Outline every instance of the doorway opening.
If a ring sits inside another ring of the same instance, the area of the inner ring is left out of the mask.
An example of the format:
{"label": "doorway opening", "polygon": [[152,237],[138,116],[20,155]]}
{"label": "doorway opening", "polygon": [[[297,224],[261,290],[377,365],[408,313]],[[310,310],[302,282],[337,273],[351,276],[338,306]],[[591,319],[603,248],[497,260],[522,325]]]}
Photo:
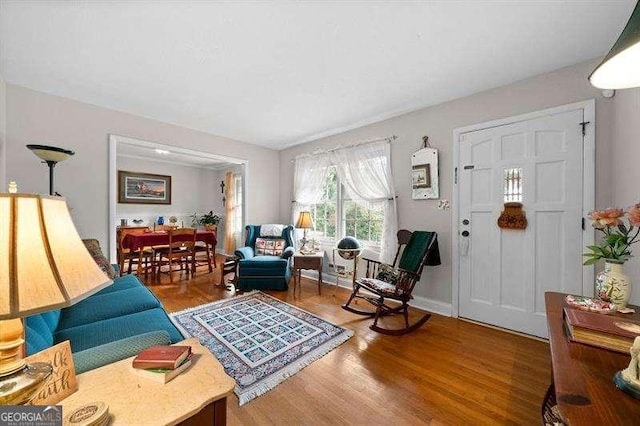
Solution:
{"label": "doorway opening", "polygon": [[[198,218],[203,214],[211,212],[222,217],[217,233],[217,253],[226,253],[225,241],[231,243],[226,237],[225,218],[229,210],[232,220],[231,239],[237,243],[241,238],[246,214],[244,190],[247,160],[225,156],[117,135],[109,135],[109,252],[112,262],[116,257],[116,234],[117,226],[124,224],[131,226],[147,226],[152,229],[158,222],[171,221],[177,225],[186,227],[198,226]],[[154,174],[170,177],[170,203],[157,204],[141,203],[120,203],[119,171]],[[233,205],[226,202],[231,190],[235,195]],[[232,190],[226,183],[230,178],[233,183]]]}

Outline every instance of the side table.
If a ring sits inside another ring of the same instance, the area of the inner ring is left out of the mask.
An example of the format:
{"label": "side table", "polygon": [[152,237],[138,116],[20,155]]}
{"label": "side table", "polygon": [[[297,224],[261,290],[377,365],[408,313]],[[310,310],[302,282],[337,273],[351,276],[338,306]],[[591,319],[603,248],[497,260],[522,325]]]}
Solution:
{"label": "side table", "polygon": [[298,252],[293,255],[293,264],[292,269],[294,277],[294,298],[295,296],[295,290],[298,286],[300,296],[301,290],[301,284],[300,282],[302,269],[315,270],[318,272],[318,291],[321,295],[322,279],[322,275],[324,252],[320,251],[315,253],[305,254]]}
{"label": "side table", "polygon": [[190,345],[194,354],[192,364],[187,370],[168,383],[164,384],[139,376],[131,370],[132,357],[77,375],[79,390],[60,402],[63,407],[63,413],[68,413],[84,404],[96,401],[102,401],[107,404],[111,420],[110,425],[198,425],[202,424],[219,425],[226,425],[226,399],[233,391],[236,382],[225,373],[223,367],[211,353],[199,343],[198,338],[190,338],[178,343],[178,345]]}

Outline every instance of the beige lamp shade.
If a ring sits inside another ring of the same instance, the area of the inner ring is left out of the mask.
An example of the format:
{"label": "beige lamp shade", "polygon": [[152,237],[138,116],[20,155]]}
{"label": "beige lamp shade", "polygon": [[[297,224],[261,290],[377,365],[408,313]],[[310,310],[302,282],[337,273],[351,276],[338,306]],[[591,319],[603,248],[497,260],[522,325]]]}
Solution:
{"label": "beige lamp shade", "polygon": [[99,268],[85,247],[76,230],[64,198],[58,197],[27,194],[4,194],[0,195],[0,320],[19,317],[72,305],[93,294],[112,283],[105,273]]}
{"label": "beige lamp shade", "polygon": [[308,211],[303,211],[299,213],[299,216],[296,224],[296,228],[303,229],[310,229],[314,228],[313,222],[312,220],[311,213]]}

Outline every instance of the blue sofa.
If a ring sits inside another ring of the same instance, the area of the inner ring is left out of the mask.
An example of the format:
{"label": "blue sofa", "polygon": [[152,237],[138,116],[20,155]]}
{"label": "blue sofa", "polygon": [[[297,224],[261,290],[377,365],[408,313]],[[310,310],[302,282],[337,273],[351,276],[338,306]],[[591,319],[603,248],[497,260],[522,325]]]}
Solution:
{"label": "blue sofa", "polygon": [[[247,235],[245,246],[237,249],[234,253],[238,258],[237,281],[235,285],[238,290],[249,290],[253,289],[266,290],[287,290],[291,275],[290,259],[294,253],[292,232],[293,234],[293,225],[276,225],[283,228],[280,235],[263,235],[262,225],[246,225]],[[256,244],[260,239],[263,243],[279,241],[282,250],[281,254],[273,255],[261,253],[264,251],[269,254],[269,247],[257,248]],[[263,225],[268,228],[274,225]]]}
{"label": "blue sofa", "polygon": [[134,275],[127,275],[113,279],[114,283],[99,292],[69,307],[27,317],[25,321],[27,356],[66,340],[70,341],[76,372],[80,373],[136,354],[141,350],[152,345],[175,343],[184,339],[179,330],[173,325],[159,300]]}

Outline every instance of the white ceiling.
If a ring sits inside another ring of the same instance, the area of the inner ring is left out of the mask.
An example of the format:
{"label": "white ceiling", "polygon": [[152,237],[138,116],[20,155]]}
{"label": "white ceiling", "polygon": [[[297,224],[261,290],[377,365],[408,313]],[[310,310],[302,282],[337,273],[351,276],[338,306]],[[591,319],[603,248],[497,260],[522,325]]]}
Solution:
{"label": "white ceiling", "polygon": [[606,54],[618,36],[635,6],[635,0],[441,1],[298,1],[292,2],[134,1],[26,1],[0,0],[0,74],[10,83],[263,146],[280,149],[570,65]]}
{"label": "white ceiling", "polygon": [[216,156],[208,155],[204,153],[196,153],[192,151],[180,150],[174,147],[170,147],[149,143],[142,144],[138,143],[134,139],[131,143],[123,142],[117,144],[117,156],[175,164],[198,167],[215,170],[227,167],[230,163],[229,161]]}

